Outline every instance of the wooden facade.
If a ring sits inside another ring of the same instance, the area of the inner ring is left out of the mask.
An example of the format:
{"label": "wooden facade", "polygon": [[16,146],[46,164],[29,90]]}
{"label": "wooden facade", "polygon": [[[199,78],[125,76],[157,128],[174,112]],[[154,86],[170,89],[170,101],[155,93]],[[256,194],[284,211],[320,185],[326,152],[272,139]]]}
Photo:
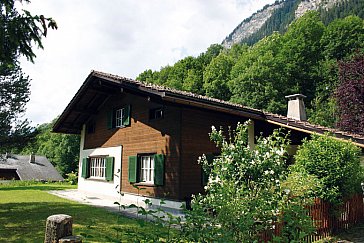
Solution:
{"label": "wooden facade", "polygon": [[[97,115],[94,116],[88,121],[94,124],[94,131],[85,133],[84,145],[84,149],[104,148],[118,146],[123,146],[120,190],[124,192],[138,194],[137,190],[128,180],[128,160],[129,156],[134,156],[138,154],[165,154],[165,182],[163,186],[149,186],[138,184],[144,189],[141,194],[156,197],[165,197],[178,200],[184,200],[192,195],[203,191],[201,175],[202,175],[201,166],[197,163],[198,157],[204,154],[215,154],[219,152],[214,143],[210,141],[209,136],[212,126],[221,127],[226,131],[230,128],[236,126],[237,122],[247,120],[235,116],[231,116],[217,112],[210,112],[202,109],[173,104],[168,102],[154,101],[147,97],[128,93],[113,95],[100,110]],[[124,106],[129,104],[131,108],[130,115],[131,119],[130,126],[119,128],[108,129],[107,124],[107,114],[110,109]],[[150,111],[156,108],[163,108],[163,117],[156,119],[150,119]]]}

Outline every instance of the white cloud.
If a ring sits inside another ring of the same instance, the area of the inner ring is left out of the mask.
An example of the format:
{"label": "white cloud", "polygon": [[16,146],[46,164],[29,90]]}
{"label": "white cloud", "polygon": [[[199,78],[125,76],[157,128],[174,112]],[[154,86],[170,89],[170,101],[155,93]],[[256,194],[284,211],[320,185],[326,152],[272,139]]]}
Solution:
{"label": "white cloud", "polygon": [[31,95],[26,115],[35,125],[50,121],[62,112],[89,73],[93,69],[133,78],[146,69],[158,70],[162,66],[171,65],[178,60],[189,55],[195,56],[206,50],[210,44],[219,43],[244,19],[268,3],[273,3],[275,0],[187,0],[183,1],[173,0],[68,0],[34,0],[26,7],[34,14],[42,14],[53,17],[57,21],[59,29],[55,31],[51,30],[44,40],[44,50],[36,50],[37,57],[34,64],[22,60],[23,70],[32,78],[31,87]]}

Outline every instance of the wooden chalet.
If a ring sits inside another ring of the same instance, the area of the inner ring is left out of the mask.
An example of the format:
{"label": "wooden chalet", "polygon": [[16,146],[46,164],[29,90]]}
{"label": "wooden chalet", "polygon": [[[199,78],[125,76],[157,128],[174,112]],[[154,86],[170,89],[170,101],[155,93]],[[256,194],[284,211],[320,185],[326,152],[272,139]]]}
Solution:
{"label": "wooden chalet", "polygon": [[[203,184],[201,167],[197,162],[198,157],[204,154],[216,154],[220,152],[208,137],[212,126],[221,127],[226,131],[230,127],[234,128],[238,122],[243,122],[249,119],[252,121],[249,131],[249,144],[254,147],[254,137],[261,134],[268,135],[276,128],[283,127],[290,131],[290,138],[292,142],[291,153],[295,152],[296,145],[300,144],[303,138],[309,137],[313,133],[331,132],[339,139],[351,140],[357,145],[364,149],[364,137],[314,125],[307,122],[265,112],[229,102],[141,82],[114,75],[96,71],[92,71],[64,111],[54,126],[53,131],[58,133],[81,134],[79,172],[79,190],[115,197],[121,193],[131,202],[135,201],[141,196],[153,198],[164,198],[172,202],[183,202],[192,195],[203,191]],[[146,189],[139,192],[133,185],[137,185]]]}

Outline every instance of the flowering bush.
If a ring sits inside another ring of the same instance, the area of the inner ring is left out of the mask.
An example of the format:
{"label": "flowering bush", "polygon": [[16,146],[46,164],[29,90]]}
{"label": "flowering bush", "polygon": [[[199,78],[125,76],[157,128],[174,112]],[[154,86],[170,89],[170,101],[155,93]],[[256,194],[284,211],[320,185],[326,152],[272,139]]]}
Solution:
{"label": "flowering bush", "polygon": [[[247,135],[248,123],[238,124],[236,129],[227,141],[222,130],[216,130],[213,126],[210,137],[221,150],[221,155],[210,162],[203,155],[199,160],[205,171],[209,173],[209,178],[206,188],[206,195],[198,195],[194,197],[192,204],[193,211],[187,213],[186,224],[183,228],[187,240],[202,242],[216,241],[221,242],[249,242],[258,241],[263,233],[272,230],[279,224],[284,233],[278,240],[287,241],[298,240],[312,232],[312,224],[302,204],[302,199],[309,196],[303,193],[299,198],[292,194],[288,182],[284,188],[281,183],[287,181],[288,171],[285,161],[289,142],[280,130],[275,130],[271,136],[264,138],[258,138],[255,148],[251,149],[248,144]],[[296,217],[293,225],[287,223],[288,217]],[[288,226],[290,230],[285,230]]]}

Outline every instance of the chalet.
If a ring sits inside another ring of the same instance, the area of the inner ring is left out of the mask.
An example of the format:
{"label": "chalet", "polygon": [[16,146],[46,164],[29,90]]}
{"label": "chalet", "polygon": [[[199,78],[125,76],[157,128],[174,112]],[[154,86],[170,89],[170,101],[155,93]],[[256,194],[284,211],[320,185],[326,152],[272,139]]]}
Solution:
{"label": "chalet", "polygon": [[[301,95],[289,96],[290,111],[287,117],[265,112],[229,102],[141,82],[97,71],[92,71],[68,105],[55,124],[53,130],[57,133],[81,134],[78,190],[113,197],[123,194],[123,199],[128,202],[140,201],[140,197],[148,197],[154,200],[165,198],[171,207],[176,207],[192,195],[203,191],[203,185],[201,167],[197,162],[198,157],[204,154],[215,154],[219,152],[208,136],[212,126],[227,128],[250,119],[252,122],[249,128],[249,144],[254,147],[254,137],[261,134],[268,135],[276,128],[283,127],[289,130],[292,143],[291,153],[293,153],[302,140],[314,133],[332,132],[339,139],[350,140],[364,149],[364,136],[355,135],[311,124],[305,121],[304,108]],[[145,189],[139,191],[134,185]]]}
{"label": "chalet", "polygon": [[46,157],[42,156],[34,155],[18,155],[6,154],[3,159],[0,160],[0,180],[21,180],[26,181],[30,180],[41,181],[63,181],[63,177],[59,173]]}

